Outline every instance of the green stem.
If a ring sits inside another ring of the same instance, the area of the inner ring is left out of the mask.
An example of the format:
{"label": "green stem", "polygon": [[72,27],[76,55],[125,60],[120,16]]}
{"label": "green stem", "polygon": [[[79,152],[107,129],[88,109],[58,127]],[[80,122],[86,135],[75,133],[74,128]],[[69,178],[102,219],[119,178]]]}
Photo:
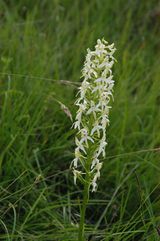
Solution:
{"label": "green stem", "polygon": [[90,178],[89,173],[86,173],[85,184],[84,183],[83,199],[81,211],[80,220],[79,230],[78,237],[78,241],[85,241],[84,233],[85,225],[85,218],[86,208],[88,203],[89,197],[89,192],[90,182]]}

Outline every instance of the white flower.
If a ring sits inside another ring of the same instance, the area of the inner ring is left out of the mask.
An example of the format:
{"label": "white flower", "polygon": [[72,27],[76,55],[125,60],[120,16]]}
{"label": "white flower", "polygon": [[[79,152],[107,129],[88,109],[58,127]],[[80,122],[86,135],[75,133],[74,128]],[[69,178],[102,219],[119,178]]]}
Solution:
{"label": "white flower", "polygon": [[103,130],[103,126],[99,124],[101,123],[97,122],[99,121],[97,120],[94,125],[94,126],[91,131],[91,137],[96,131],[98,135],[98,137],[100,137],[100,130]]}
{"label": "white flower", "polygon": [[99,159],[98,159],[97,155],[95,155],[92,161],[91,168],[92,170],[94,166],[99,163]]}
{"label": "white flower", "polygon": [[97,190],[98,185],[97,184],[95,181],[92,181],[92,192],[96,192]]}
{"label": "white flower", "polygon": [[86,151],[81,141],[78,140],[78,138],[75,138],[75,142],[77,146],[79,149],[80,150],[82,150],[86,155]]}
{"label": "white flower", "polygon": [[106,139],[105,141],[105,136],[103,136],[100,142],[100,144],[98,150],[98,157],[102,152],[103,157],[105,157],[105,148],[107,144]]}
{"label": "white flower", "polygon": [[79,108],[77,112],[76,121],[73,125],[74,125],[74,128],[80,130],[81,120],[83,112],[86,110],[86,105],[87,103],[84,99],[83,103],[76,103],[77,106],[79,106]]}
{"label": "white flower", "polygon": [[73,162],[73,165],[76,169],[78,164],[79,158],[75,157],[77,158],[74,158],[72,162]]}
{"label": "white flower", "polygon": [[80,130],[81,120],[81,118],[79,118],[73,125],[75,129],[76,129]]}
{"label": "white flower", "polygon": [[81,175],[83,173],[80,171],[75,170],[77,169],[73,169],[74,178],[74,182],[75,186],[76,184],[77,177]]}
{"label": "white flower", "polygon": [[84,78],[78,93],[79,98],[76,100],[75,104],[78,108],[75,119],[74,128],[78,130],[75,140],[76,146],[75,153],[75,157],[73,161],[72,160],[73,166],[74,180],[75,184],[78,176],[80,181],[83,174],[84,180],[86,173],[89,173],[90,178],[90,183],[92,186],[92,191],[97,191],[97,181],[100,177],[100,171],[102,164],[99,160],[100,156],[105,156],[105,148],[107,144],[106,139],[106,128],[109,124],[109,111],[111,107],[109,105],[110,99],[114,97],[112,96],[114,83],[112,72],[112,67],[115,61],[113,55],[115,51],[114,44],[109,45],[104,39],[102,40],[98,39],[94,50],[87,49],[87,53],[86,58],[82,72],[82,77]]}
{"label": "white flower", "polygon": [[107,115],[103,115],[105,116],[102,116],[101,125],[102,123],[102,128],[105,129],[108,124],[109,126],[109,120]]}
{"label": "white flower", "polygon": [[88,134],[88,133],[87,129],[84,128],[80,130],[79,133],[81,133],[81,139],[80,143],[81,141],[81,145],[84,141],[87,146],[88,148],[88,140],[90,140],[93,144],[94,142],[94,141]]}
{"label": "white flower", "polygon": [[75,157],[72,162],[74,167],[77,168],[78,162],[80,159],[81,158],[83,157],[80,151],[79,147],[78,146],[75,150]]}
{"label": "white flower", "polygon": [[95,192],[97,189],[97,182],[96,184],[98,178],[99,180],[100,177],[100,170],[102,167],[102,163],[96,163],[98,164],[94,167],[93,171],[97,171],[96,172],[92,181],[92,192]]}
{"label": "white flower", "polygon": [[92,100],[90,103],[90,108],[87,110],[86,115],[88,115],[92,113],[93,113],[94,118],[96,119],[96,112],[100,112],[102,110],[98,107],[100,106],[99,102],[96,106],[95,104]]}
{"label": "white flower", "polygon": [[86,81],[86,78],[83,82],[81,87],[79,87],[79,91],[78,94],[80,94],[80,98],[75,102],[79,102],[79,101],[84,99],[85,97],[85,96],[87,89],[90,89],[90,85],[89,82]]}

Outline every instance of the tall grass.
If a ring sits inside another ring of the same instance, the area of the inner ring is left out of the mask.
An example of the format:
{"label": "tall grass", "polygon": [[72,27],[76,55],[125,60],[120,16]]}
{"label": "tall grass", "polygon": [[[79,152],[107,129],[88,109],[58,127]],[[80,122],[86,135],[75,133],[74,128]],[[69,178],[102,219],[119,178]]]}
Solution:
{"label": "tall grass", "polygon": [[160,22],[158,1],[125,1],[97,0],[87,1],[83,0],[71,1],[46,0],[42,1],[8,1],[1,0],[0,5],[0,50],[1,54],[0,69],[0,158],[0,240],[15,241],[25,240],[30,241],[77,240],[79,216],[79,206],[81,202],[81,187],[74,187],[71,173],[68,169],[69,164],[73,158],[74,144],[74,133],[70,128],[72,124],[70,120],[61,109],[56,100],[65,104],[71,111],[74,118],[75,112],[73,105],[78,86],[81,67],[84,60],[85,51],[88,46],[92,47],[96,39],[103,37],[115,43],[118,50],[116,58],[118,62],[114,71],[116,83],[114,96],[115,100],[113,109],[111,113],[111,125],[108,131],[109,143],[101,180],[98,192],[91,197],[87,211],[87,230],[88,240],[118,241],[145,240],[149,241],[160,240],[156,229],[160,222],[159,207],[160,203],[159,186],[160,181],[159,172],[160,121],[160,77],[159,26]]}

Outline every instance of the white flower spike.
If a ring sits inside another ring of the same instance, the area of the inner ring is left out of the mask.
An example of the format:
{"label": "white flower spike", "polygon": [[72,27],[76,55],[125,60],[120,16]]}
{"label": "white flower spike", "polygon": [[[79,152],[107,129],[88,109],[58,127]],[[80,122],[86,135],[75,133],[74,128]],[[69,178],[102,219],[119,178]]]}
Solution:
{"label": "white flower spike", "polygon": [[75,157],[72,162],[72,166],[74,175],[74,182],[76,185],[76,179],[79,178],[80,180],[85,182],[85,175],[89,175],[90,184],[92,187],[92,191],[97,191],[97,181],[100,177],[100,171],[102,164],[99,159],[101,156],[105,157],[105,148],[107,144],[106,137],[106,128],[109,124],[109,113],[111,106],[109,106],[110,99],[113,99],[112,92],[113,92],[114,82],[112,72],[112,68],[115,61],[113,55],[116,49],[115,50],[114,44],[109,45],[103,38],[102,40],[98,39],[94,52],[87,48],[87,54],[82,73],[84,79],[78,93],[79,97],[76,101],[75,104],[78,108],[77,114],[75,119],[74,128],[78,130],[75,141],[76,143]]}

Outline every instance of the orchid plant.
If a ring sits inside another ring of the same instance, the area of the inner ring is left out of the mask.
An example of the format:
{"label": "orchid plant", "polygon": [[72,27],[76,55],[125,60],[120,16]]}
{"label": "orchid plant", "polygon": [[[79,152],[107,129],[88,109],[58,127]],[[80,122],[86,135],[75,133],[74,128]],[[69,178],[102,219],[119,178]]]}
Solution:
{"label": "orchid plant", "polygon": [[97,181],[100,177],[100,171],[102,167],[102,162],[100,162],[100,158],[105,156],[105,148],[107,144],[106,133],[106,129],[109,124],[109,112],[111,107],[109,104],[111,97],[113,100],[113,95],[112,95],[114,83],[112,72],[112,68],[115,61],[113,55],[116,49],[115,50],[114,44],[109,45],[107,41],[98,39],[94,52],[87,48],[87,53],[86,58],[82,72],[83,81],[79,90],[78,94],[78,98],[75,103],[78,108],[76,117],[73,125],[77,132],[75,139],[76,148],[75,149],[75,157],[71,164],[74,176],[74,183],[76,184],[78,179],[84,186],[83,199],[79,229],[79,235],[78,240],[80,241],[84,240],[84,228],[85,214],[86,208],[89,198],[89,193],[91,187],[93,193],[96,191],[98,186]]}

